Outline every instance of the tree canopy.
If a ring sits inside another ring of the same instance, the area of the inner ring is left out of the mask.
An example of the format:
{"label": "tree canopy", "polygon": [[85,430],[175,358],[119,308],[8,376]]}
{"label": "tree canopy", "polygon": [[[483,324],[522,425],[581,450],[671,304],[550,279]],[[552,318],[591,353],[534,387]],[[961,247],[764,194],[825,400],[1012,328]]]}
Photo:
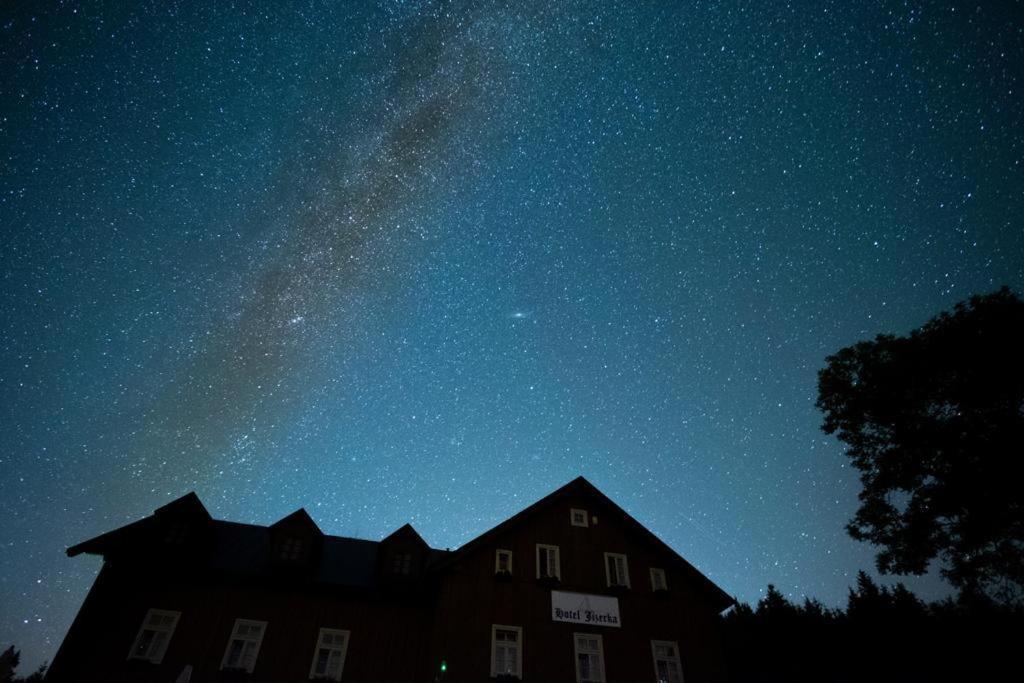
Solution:
{"label": "tree canopy", "polygon": [[824,414],[823,430],[845,442],[848,454],[861,476],[860,506],[847,528],[852,537],[878,545],[877,566],[882,573],[923,574],[936,557],[941,561],[943,575],[964,592],[984,594],[1003,600],[1019,600],[1024,592],[1024,376],[1024,302],[1006,287],[992,294],[972,297],[904,336],[882,335],[843,349],[826,359],[826,365],[819,373],[817,406]]}

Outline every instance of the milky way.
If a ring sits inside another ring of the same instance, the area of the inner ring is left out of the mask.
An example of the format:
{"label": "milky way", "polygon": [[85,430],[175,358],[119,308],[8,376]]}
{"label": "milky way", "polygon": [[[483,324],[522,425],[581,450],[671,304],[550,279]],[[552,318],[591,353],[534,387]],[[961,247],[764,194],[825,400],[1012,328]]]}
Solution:
{"label": "milky way", "polygon": [[[98,569],[97,558],[64,558],[63,550],[194,489],[216,517],[267,524],[304,505],[325,532],[378,539],[408,521],[435,547],[456,547],[581,473],[732,594],[754,601],[772,581],[788,594],[840,604],[857,570],[872,567],[872,549],[847,538],[842,528],[856,507],[857,482],[814,409],[816,372],[828,353],[880,332],[903,333],[973,293],[1024,287],[1021,74],[1024,52],[1019,4],[851,3],[423,2],[195,6],[153,2],[4,7],[0,40],[0,227],[3,231],[0,370],[0,643],[21,646],[29,668],[52,655]],[[944,594],[941,582],[929,576],[911,583],[928,598]]]}

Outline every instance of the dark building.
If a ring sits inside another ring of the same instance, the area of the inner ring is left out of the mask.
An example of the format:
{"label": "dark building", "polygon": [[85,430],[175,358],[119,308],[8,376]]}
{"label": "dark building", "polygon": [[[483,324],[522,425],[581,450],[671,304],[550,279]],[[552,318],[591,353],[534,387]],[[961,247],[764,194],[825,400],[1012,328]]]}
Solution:
{"label": "dark building", "polygon": [[575,480],[451,553],[430,548],[409,524],[379,542],[324,535],[303,509],[267,527],[213,520],[194,493],[161,507],[151,516],[68,549],[69,556],[87,553],[104,556],[104,565],[53,662],[47,681],[106,682],[306,681],[316,679],[352,682],[462,683],[521,679],[526,682],[699,683],[723,678],[715,616],[733,602],[729,596],[582,477]]}

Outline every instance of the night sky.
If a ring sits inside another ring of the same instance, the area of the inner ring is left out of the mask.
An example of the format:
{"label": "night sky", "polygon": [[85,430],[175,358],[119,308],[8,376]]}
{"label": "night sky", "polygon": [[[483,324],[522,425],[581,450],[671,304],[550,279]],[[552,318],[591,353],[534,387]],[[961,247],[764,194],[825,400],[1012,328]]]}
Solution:
{"label": "night sky", "polygon": [[[100,566],[98,557],[65,558],[64,548],[148,513],[193,489],[217,518],[267,524],[304,505],[326,533],[377,539],[410,521],[432,546],[455,548],[581,473],[731,594],[755,602],[772,581],[786,594],[842,605],[857,570],[873,565],[873,549],[844,535],[860,486],[837,441],[820,433],[815,377],[827,354],[880,332],[904,333],[971,294],[1024,285],[1024,34],[1021,3],[819,2],[558,2],[173,3],[5,3],[0,12],[0,642],[23,648],[23,672],[52,657]],[[909,582],[927,599],[946,594],[938,579]]]}

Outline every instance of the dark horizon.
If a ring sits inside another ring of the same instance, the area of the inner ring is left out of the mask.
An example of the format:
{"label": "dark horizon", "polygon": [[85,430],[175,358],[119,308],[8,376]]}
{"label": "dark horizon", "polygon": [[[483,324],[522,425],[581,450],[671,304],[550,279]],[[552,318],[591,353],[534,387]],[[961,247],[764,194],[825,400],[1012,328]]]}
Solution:
{"label": "dark horizon", "polygon": [[[856,510],[859,478],[815,407],[817,373],[832,352],[882,333],[904,334],[973,294],[1024,289],[1024,83],[1020,3],[987,7],[959,3],[793,4],[761,7],[721,4],[450,3],[382,1],[348,6],[167,7],[160,3],[4,7],[2,27],[0,223],[3,227],[0,368],[0,644],[22,650],[22,676],[53,655],[100,567],[96,558],[65,558],[64,549],[142,516],[194,489],[215,518],[267,525],[304,506],[325,533],[378,540],[408,522],[434,547],[456,547],[581,474],[729,593],[754,604],[772,582],[787,596],[843,606],[860,570],[873,570],[875,549],[848,537],[844,527]],[[950,593],[934,573],[902,581],[927,601]]]}

